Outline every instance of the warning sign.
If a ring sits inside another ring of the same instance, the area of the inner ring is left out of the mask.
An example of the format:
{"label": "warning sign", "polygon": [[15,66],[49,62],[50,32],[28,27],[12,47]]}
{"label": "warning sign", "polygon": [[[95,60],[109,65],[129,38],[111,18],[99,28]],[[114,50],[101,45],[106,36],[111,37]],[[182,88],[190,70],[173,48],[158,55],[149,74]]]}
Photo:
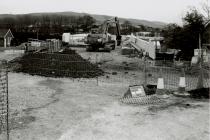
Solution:
{"label": "warning sign", "polygon": [[137,85],[139,86],[134,86],[130,87],[130,91],[133,98],[134,97],[145,96],[146,95],[144,90],[143,86]]}

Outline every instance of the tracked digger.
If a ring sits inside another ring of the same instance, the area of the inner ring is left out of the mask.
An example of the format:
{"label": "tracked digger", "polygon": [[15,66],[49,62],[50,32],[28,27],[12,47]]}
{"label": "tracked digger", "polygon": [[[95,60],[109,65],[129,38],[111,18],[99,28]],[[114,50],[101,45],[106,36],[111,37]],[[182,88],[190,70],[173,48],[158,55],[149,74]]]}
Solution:
{"label": "tracked digger", "polygon": [[[103,23],[97,30],[93,31],[92,30],[90,34],[88,34],[86,43],[87,45],[86,51],[94,51],[96,52],[101,50],[109,52],[112,50],[114,50],[117,45],[118,47],[121,43],[121,37],[120,30],[119,21],[117,17],[115,17],[110,19],[109,19],[103,22]],[[108,33],[109,26],[112,24],[115,24],[116,30],[116,37],[117,38],[113,39],[112,35]]]}

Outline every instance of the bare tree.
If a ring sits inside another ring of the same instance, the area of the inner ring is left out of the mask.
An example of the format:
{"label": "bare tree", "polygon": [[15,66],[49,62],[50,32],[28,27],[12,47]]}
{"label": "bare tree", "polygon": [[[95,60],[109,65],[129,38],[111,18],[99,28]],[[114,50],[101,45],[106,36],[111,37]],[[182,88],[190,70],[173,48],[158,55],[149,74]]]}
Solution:
{"label": "bare tree", "polygon": [[205,2],[201,3],[202,9],[205,15],[205,18],[208,20],[210,20],[210,4],[209,0],[205,0]]}

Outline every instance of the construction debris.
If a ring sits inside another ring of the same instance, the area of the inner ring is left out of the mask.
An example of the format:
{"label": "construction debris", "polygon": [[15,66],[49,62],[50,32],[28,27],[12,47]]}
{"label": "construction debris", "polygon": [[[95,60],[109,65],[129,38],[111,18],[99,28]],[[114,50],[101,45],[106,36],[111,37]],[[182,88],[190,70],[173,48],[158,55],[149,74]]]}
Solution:
{"label": "construction debris", "polygon": [[46,41],[34,39],[29,39],[29,40],[25,47],[26,51],[39,52],[45,50],[46,50],[50,53],[58,52],[60,50],[61,46],[61,41],[57,39],[47,39]]}
{"label": "construction debris", "polygon": [[197,89],[189,91],[188,92],[190,93],[190,97],[194,98],[198,98],[199,99],[204,98],[209,99],[210,92],[209,88],[199,88],[201,89]]}
{"label": "construction debris", "polygon": [[119,100],[123,103],[128,104],[136,104],[141,105],[154,104],[159,103],[164,101],[159,98],[157,97],[159,96],[154,95],[150,95],[148,96],[141,96],[133,98],[125,97],[127,98],[122,98]]}
{"label": "construction debris", "polygon": [[153,104],[162,102],[161,98],[159,98],[159,96],[155,94],[157,87],[157,86],[150,85],[146,86],[140,85],[133,85],[135,86],[130,86],[128,90],[124,95],[123,98],[120,99],[121,102],[127,104],[138,104],[140,105]]}

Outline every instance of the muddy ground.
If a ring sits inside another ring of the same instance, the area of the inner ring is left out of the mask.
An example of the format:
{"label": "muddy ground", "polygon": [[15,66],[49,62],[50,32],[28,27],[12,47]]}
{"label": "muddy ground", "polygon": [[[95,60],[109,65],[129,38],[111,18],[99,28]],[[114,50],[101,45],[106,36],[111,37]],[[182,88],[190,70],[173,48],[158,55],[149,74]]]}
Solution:
{"label": "muddy ground", "polygon": [[[85,52],[83,48],[78,49],[78,52],[85,58],[89,58],[92,62],[100,60],[104,60],[106,65],[103,65],[107,72],[107,75],[101,77],[97,87],[97,79],[50,78],[10,72],[9,75],[9,91],[10,113],[10,128],[11,126],[10,136],[11,140],[126,140],[130,139],[135,140],[208,140],[210,135],[209,126],[209,119],[210,115],[209,108],[209,100],[205,99],[199,100],[171,96],[162,103],[151,105],[130,105],[122,104],[119,100],[127,90],[129,85],[134,81],[141,83],[142,74],[136,75],[137,71],[134,69],[125,74],[124,71],[121,72],[109,67],[109,64],[120,64],[124,62],[135,64],[139,60],[136,58],[123,57],[119,55],[119,50],[109,53],[97,53],[98,57],[93,53]],[[0,138],[4,139],[3,133]]]}

